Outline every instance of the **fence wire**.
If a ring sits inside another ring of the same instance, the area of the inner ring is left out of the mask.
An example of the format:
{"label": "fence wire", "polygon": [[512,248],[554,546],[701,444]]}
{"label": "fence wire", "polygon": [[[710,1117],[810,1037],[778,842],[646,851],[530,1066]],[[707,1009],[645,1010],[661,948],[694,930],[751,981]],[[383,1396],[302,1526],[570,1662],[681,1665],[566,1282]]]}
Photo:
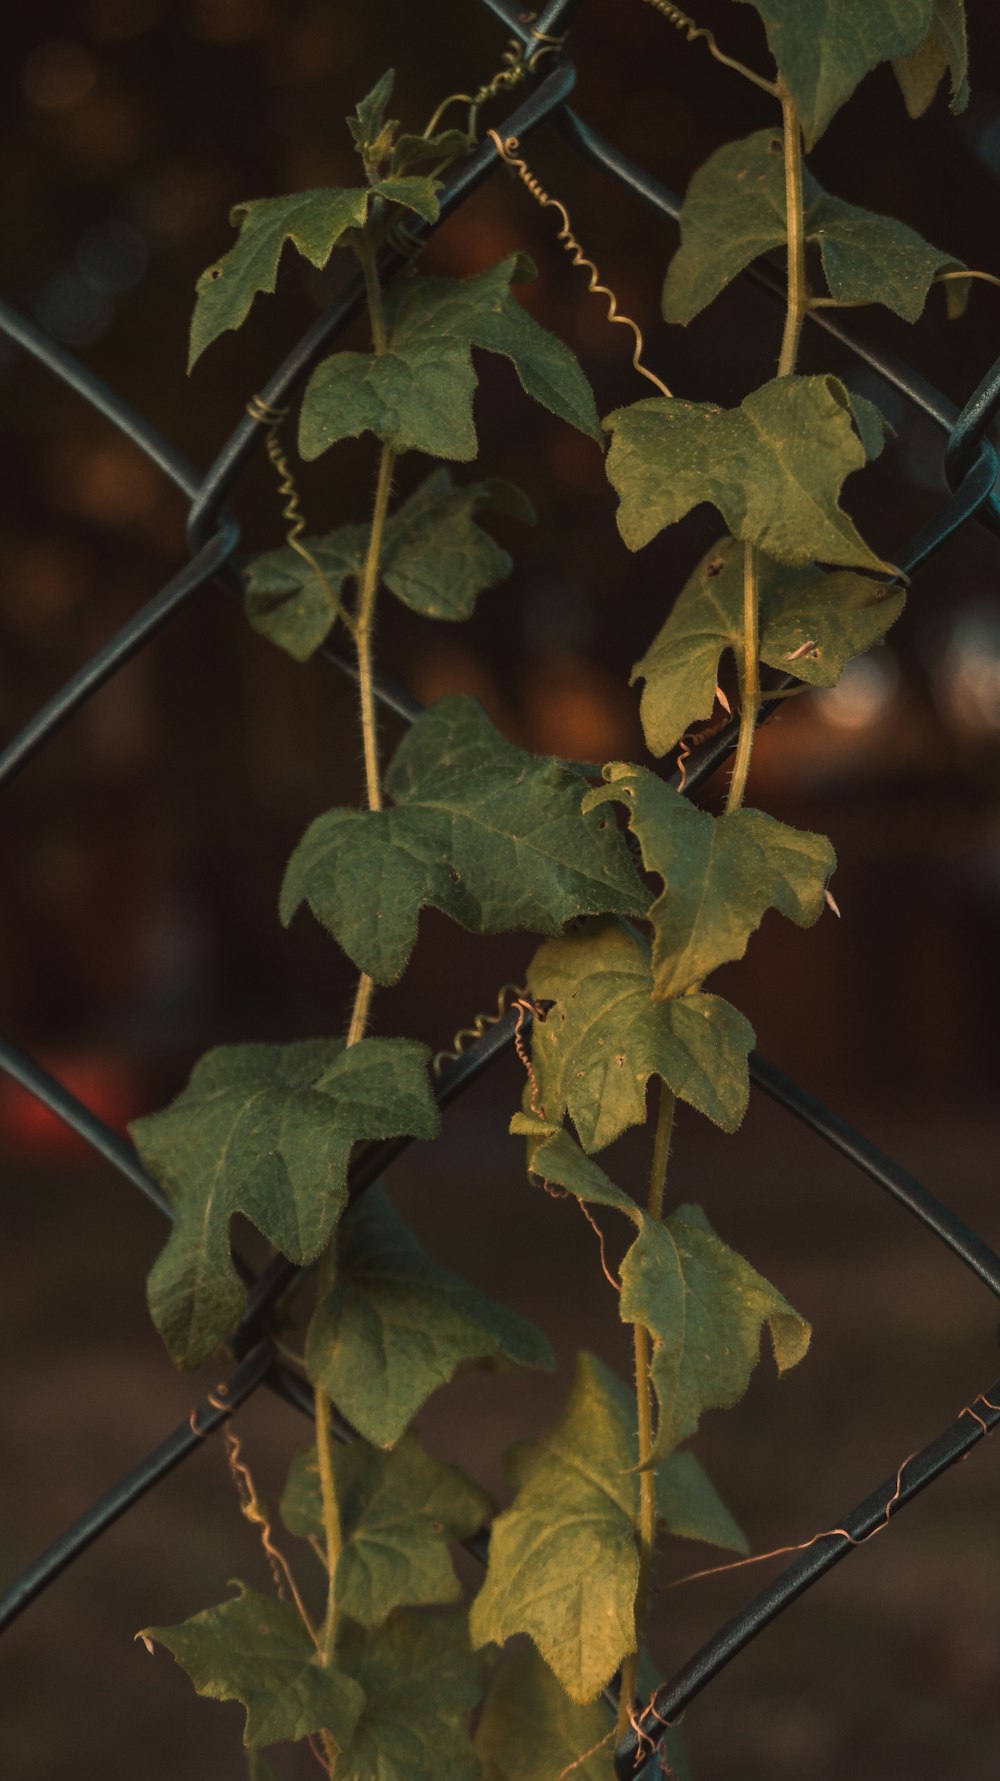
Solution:
{"label": "fence wire", "polygon": [[[242,598],[242,577],[232,561],[240,533],[225,504],[237,478],[264,443],[264,429],[244,412],[203,476],[144,417],[36,327],[0,301],[0,333],[42,364],[121,431],[188,499],[189,562],[60,689],[0,753],[0,789],[208,583],[222,583]],[[776,1617],[994,1430],[1000,1420],[1000,1378],[966,1405],[954,1422],[846,1515],[840,1525],[795,1552],[788,1565],[659,1688],[614,1754],[618,1781],[652,1781],[664,1772],[663,1730]],[[278,1257],[256,1277],[239,1257],[235,1260],[248,1290],[246,1313],[229,1340],[237,1366],[203,1403],[41,1555],[0,1597],[0,1631],[7,1627],[81,1554],[263,1385],[309,1416],[313,1395],[277,1355],[269,1337],[275,1312],[303,1271]],[[906,364],[822,311],[808,317],[940,429],[944,437],[942,464],[951,493],[928,522],[891,553],[905,575],[912,578],[954,534],[974,519],[1000,537],[997,456],[987,435],[1000,403],[1000,359],[959,410]],[[592,128],[568,105],[576,74],[567,53],[568,31],[584,0],[552,0],[534,18],[506,0],[477,0],[524,49],[524,99],[506,117],[498,134],[523,141],[544,125],[557,129],[575,151],[662,216],[677,222],[681,201]],[[754,1085],[805,1124],[920,1222],[1000,1300],[1000,1256],[932,1193],[827,1107],[755,1052],[749,1066]],[[173,1212],[160,1186],[144,1170],[132,1146],[15,1044],[0,1038],[0,1067],[140,1190],[168,1220]],[[356,278],[337,296],[257,393],[271,407],[282,407],[364,304],[363,280]],[[518,1013],[511,1011],[483,1034],[439,1077],[434,1090],[443,1109],[513,1046]],[[450,177],[441,196],[441,221],[453,213],[501,163],[488,139]],[[400,1138],[359,1148],[349,1172],[349,1204],[364,1193],[411,1141]],[[682,790],[688,795],[713,774],[735,747],[736,720],[689,754]],[[436,227],[417,219],[407,225],[405,251],[389,246],[380,259],[380,277],[388,281],[410,262]],[[381,674],[375,686],[380,703],[410,723],[422,708],[406,691]],[[745,273],[783,303],[784,282],[764,264]],[[355,663],[333,645],[318,652],[342,673],[355,677]],[[463,1543],[484,1564],[488,1553],[488,1528]],[[356,1432],[340,1417],[334,1431],[345,1442]],[[771,684],[794,683],[789,674]]]}

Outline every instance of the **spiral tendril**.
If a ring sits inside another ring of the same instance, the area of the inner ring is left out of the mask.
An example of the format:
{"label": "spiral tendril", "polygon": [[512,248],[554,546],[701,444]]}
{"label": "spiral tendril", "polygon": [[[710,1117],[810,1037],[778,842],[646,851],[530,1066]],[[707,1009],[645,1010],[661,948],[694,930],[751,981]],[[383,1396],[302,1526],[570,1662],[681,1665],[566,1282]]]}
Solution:
{"label": "spiral tendril", "polygon": [[452,1050],[442,1050],[435,1055],[432,1061],[432,1073],[438,1077],[445,1062],[456,1063],[470,1045],[481,1039],[488,1028],[497,1025],[513,1003],[525,993],[521,986],[507,982],[498,992],[496,1014],[483,1013],[477,1014],[472,1026],[460,1030],[452,1037]]}
{"label": "spiral tendril", "polygon": [[301,539],[307,525],[291,467],[280,443],[279,428],[288,411],[272,407],[260,395],[254,395],[247,405],[247,412],[252,420],[266,428],[265,448],[278,480],[278,492],[283,501],[282,516],[287,523],[286,544],[305,561],[319,581],[335,615],[352,627],[351,618],[340,601],[318,559]]}

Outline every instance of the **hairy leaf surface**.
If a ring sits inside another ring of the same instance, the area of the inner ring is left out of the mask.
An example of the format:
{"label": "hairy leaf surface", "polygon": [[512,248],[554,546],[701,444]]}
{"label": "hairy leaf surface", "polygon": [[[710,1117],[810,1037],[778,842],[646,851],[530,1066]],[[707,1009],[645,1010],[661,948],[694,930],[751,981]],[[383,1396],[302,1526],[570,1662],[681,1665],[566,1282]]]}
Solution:
{"label": "hairy leaf surface", "polygon": [[340,439],[371,431],[399,452],[416,448],[440,458],[470,461],[478,451],[472,404],[477,381],[471,358],[473,346],[509,358],[526,393],[573,426],[598,439],[599,428],[591,391],[570,349],[534,321],[512,293],[512,282],[535,273],[529,262],[516,254],[483,273],[464,280],[413,275],[399,280],[385,293],[388,351],[377,355],[340,352],[320,363],[307,386],[301,410],[299,445],[303,458],[314,459]]}
{"label": "hairy leaf surface", "polygon": [[377,1630],[368,1632],[348,1621],[341,1638],[339,1657],[364,1690],[365,1706],[352,1737],[337,1757],[337,1781],[439,1781],[443,1774],[457,1781],[478,1781],[480,1769],[469,1736],[467,1718],[481,1695],[481,1663],[470,1647],[465,1613],[429,1616],[402,1608]]}
{"label": "hairy leaf surface", "polygon": [[[765,252],[785,244],[787,232],[785,174],[781,135],[766,129],[717,150],[691,179],[680,218],[682,244],[669,265],[663,292],[663,315],[668,321],[686,324],[715,298],[732,278]],[[894,217],[879,215],[826,193],[806,168],[803,174],[805,240],[818,246],[830,294],[842,302],[882,303],[909,322],[918,320],[933,282],[939,271],[962,269],[964,263],[928,244],[918,233]],[[967,299],[968,281],[952,281],[945,286],[950,314],[958,313]]]}
{"label": "hairy leaf surface", "polygon": [[[475,1735],[475,1747],[483,1767],[482,1781],[552,1781],[572,1765],[573,1781],[609,1781],[613,1726],[612,1717],[605,1702],[597,1701],[582,1706],[572,1701],[533,1645],[518,1649],[500,1668],[491,1684]],[[604,1739],[608,1741],[584,1762],[576,1761]]]}
{"label": "hairy leaf surface", "polygon": [[556,1124],[568,1110],[585,1151],[598,1151],[632,1125],[645,1123],[647,1081],[659,1074],[673,1092],[727,1130],[736,1130],[745,1112],[749,1091],[747,1056],[753,1042],[753,1030],[742,1015],[722,998],[702,993],[667,1002],[655,1000],[650,955],[641,942],[612,920],[590,924],[582,932],[544,943],[532,961],[527,980],[533,998],[556,1002],[543,1022],[534,1022],[532,1052],[546,1121]]}
{"label": "hairy leaf surface", "polygon": [[240,230],[235,247],[200,275],[191,327],[189,371],[206,347],[224,331],[241,327],[257,293],[275,291],[279,262],[285,242],[290,241],[300,254],[318,269],[325,266],[342,235],[349,229],[364,226],[370,195],[368,188],[321,189],[237,204],[230,213],[230,222]]}
{"label": "hairy leaf surface", "polygon": [[[712,716],[723,651],[741,654],[743,630],[743,547],[727,537],[708,551],[679,595],[659,634],[633,669],[630,682],[645,681],[640,713],[646,741],[653,755],[665,755],[693,727]],[[762,555],[759,560],[760,660],[772,667],[789,672],[810,685],[834,686],[848,660],[880,641],[905,605],[905,592],[848,571],[827,573],[815,567],[793,570]]]}
{"label": "hairy leaf surface", "polygon": [[955,113],[963,112],[969,101],[968,68],[968,51],[964,0],[934,0],[931,24],[924,41],[912,55],[896,58],[892,66],[901,87],[909,116],[920,117],[929,107],[945,74],[950,76],[950,109]]}
{"label": "hairy leaf surface", "polygon": [[322,1666],[294,1605],[241,1586],[239,1595],[178,1625],[146,1628],[144,1634],[169,1648],[200,1694],[219,1701],[240,1700],[246,1711],[245,1744],[251,1748],[303,1738],[327,1728],[341,1746],[351,1737],[365,1703],[362,1690],[350,1674]]}
{"label": "hairy leaf surface", "polygon": [[509,1128],[512,1135],[525,1137],[528,1141],[528,1169],[531,1174],[564,1188],[586,1203],[610,1206],[620,1211],[641,1227],[645,1215],[637,1203],[614,1183],[592,1158],[587,1156],[564,1128],[539,1120],[534,1113],[525,1111],[514,1115]]}
{"label": "hairy leaf surface", "polygon": [[[642,400],[609,416],[605,423],[613,435],[606,472],[620,497],[618,525],[626,546],[636,551],[704,500],[716,505],[733,535],[755,544],[778,560],[799,566],[817,560],[848,567],[886,568],[839,505],[838,496],[847,474],[862,466],[870,452],[873,409],[859,415],[845,387],[833,376],[787,377],[764,384],[733,411],[658,397]],[[855,425],[870,435],[868,454]]]}
{"label": "hairy leaf surface", "polygon": [[622,1263],[620,1308],[623,1320],[642,1323],[654,1336],[651,1373],[660,1409],[653,1459],[662,1460],[694,1432],[706,1410],[733,1406],[744,1394],[758,1360],[763,1325],[770,1327],[777,1367],[782,1373],[805,1355],[810,1339],[810,1327],[766,1280],[715,1235],[699,1207],[684,1206],[662,1223],[649,1219]]}
{"label": "hairy leaf surface", "polygon": [[[339,1611],[366,1627],[382,1623],[396,1607],[456,1602],[463,1593],[448,1552],[448,1542],[469,1537],[477,1531],[494,1507],[490,1497],[456,1468],[425,1454],[415,1434],[407,1433],[388,1454],[357,1441],[337,1451],[335,1473],[344,1543],[336,1567],[336,1597]],[[297,1535],[323,1537],[322,1494],[316,1448],[312,1445],[293,1460],[280,1510],[285,1525]]]}
{"label": "hairy leaf surface", "polygon": [[925,37],[932,17],[932,0],[749,0],[764,22],[770,50],[797,103],[807,148],[811,148],[862,79],[881,62],[914,52]]}
{"label": "hairy leaf surface", "polygon": [[395,806],[378,812],[336,808],[313,822],[291,857],[281,890],[280,913],[286,926],[303,900],[360,968],[385,985],[399,979],[415,943],[420,909],[430,904],[475,933],[493,933],[525,929],[553,933],[578,914],[609,910],[642,914],[648,901],[620,835],[605,820],[581,815],[580,802],[586,783],[581,771],[549,757],[532,756],[504,739],[472,697],[444,698],[420,715],[398,750],[385,781]]}
{"label": "hairy leaf surface", "polygon": [[392,1446],[426,1398],[466,1363],[498,1362],[549,1369],[555,1364],[547,1340],[534,1326],[431,1259],[382,1193],[371,1190],[352,1212],[339,1235],[337,1279],[332,1290],[314,1312],[305,1353],[310,1373],[369,1442]]}
{"label": "hairy leaf surface", "polygon": [[245,1293],[230,1257],[230,1220],[242,1212],[282,1254],[303,1265],[315,1260],[330,1237],[345,1202],[348,1158],[355,1141],[396,1136],[434,1137],[440,1121],[427,1074],[428,1048],[406,1039],[370,1038],[348,1049],[343,1040],[309,1040],[287,1045],[239,1045],[213,1049],[198,1062],[186,1088],[168,1108],[131,1124],[130,1131],[146,1168],[164,1185],[175,1212],[175,1225],[148,1279],[151,1316],[179,1366],[200,1365],[229,1333],[244,1309]]}
{"label": "hairy leaf surface", "polygon": [[836,864],[833,848],[825,837],[791,827],[759,811],[744,808],[717,817],[696,807],[654,772],[622,763],[610,763],[603,770],[608,784],[589,793],[584,808],[593,808],[610,799],[626,804],[629,826],[640,842],[644,866],[664,879],[664,889],[647,914],[653,926],[653,996],[661,999],[681,996],[720,965],[743,956],[750,936],[772,907],[800,926],[812,926],[823,910],[826,883]]}

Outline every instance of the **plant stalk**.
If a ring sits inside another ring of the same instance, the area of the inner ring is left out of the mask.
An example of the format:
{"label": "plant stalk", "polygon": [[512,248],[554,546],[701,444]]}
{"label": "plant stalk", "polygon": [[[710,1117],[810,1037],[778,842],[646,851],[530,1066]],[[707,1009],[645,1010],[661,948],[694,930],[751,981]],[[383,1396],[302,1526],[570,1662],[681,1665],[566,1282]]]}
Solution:
{"label": "plant stalk", "polygon": [[[321,1485],[325,1554],[328,1575],[327,1606],[321,1634],[321,1658],[324,1665],[332,1665],[337,1629],[336,1570],[343,1543],[342,1528],[334,1469],[331,1403],[327,1394],[318,1384],[315,1389],[316,1444]],[[319,1271],[317,1302],[322,1303],[332,1284],[333,1260],[333,1246],[332,1241],[323,1256]]]}
{"label": "plant stalk", "polygon": [[[633,1329],[638,1431],[640,1507],[639,1530],[639,1566],[635,1604],[637,1643],[641,1638],[649,1593],[657,1530],[656,1495],[656,1468],[651,1464],[654,1445],[654,1414],[653,1391],[650,1373],[652,1345],[648,1330],[638,1322]],[[661,1079],[647,1202],[648,1217],[659,1221],[662,1217],[669,1155],[675,1108],[675,1096]],[[636,1693],[639,1654],[638,1649],[623,1662],[616,1737],[619,1742],[628,1729],[630,1713]]]}
{"label": "plant stalk", "polygon": [[743,657],[740,669],[741,698],[739,735],[733,772],[726,805],[726,815],[741,808],[745,793],[761,702],[758,626],[759,622],[758,575],[759,564],[757,547],[747,542],[744,546],[743,611]]}
{"label": "plant stalk", "polygon": [[790,375],[795,369],[803,323],[809,307],[809,298],[806,271],[801,133],[797,109],[786,83],[781,79],[778,84],[782,108],[788,266],[787,303],[785,324],[777,373],[779,377]]}

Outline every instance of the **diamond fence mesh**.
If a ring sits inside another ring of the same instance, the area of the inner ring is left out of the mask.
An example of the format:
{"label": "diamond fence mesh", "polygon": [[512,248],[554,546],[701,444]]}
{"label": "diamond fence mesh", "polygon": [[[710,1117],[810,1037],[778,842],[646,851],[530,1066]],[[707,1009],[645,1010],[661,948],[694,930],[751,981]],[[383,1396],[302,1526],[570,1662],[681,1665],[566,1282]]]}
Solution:
{"label": "diamond fence mesh", "polygon": [[[240,534],[226,501],[249,461],[263,449],[266,430],[241,406],[240,417],[206,473],[201,474],[156,429],[66,351],[6,305],[0,303],[0,332],[116,426],[182,494],[188,503],[189,562],[49,700],[0,753],[0,792],[125,664],[147,647],[207,583],[219,583],[241,597],[241,576],[233,560]],[[651,1781],[661,1768],[662,1732],[764,1628],[845,1558],[855,1557],[872,1534],[886,1529],[914,1498],[977,1446],[1000,1423],[1000,1378],[976,1392],[949,1427],[804,1548],[661,1687],[614,1757],[620,1781]],[[280,1358],[273,1343],[275,1317],[299,1272],[279,1259],[258,1275],[239,1263],[249,1290],[247,1314],[230,1339],[236,1365],[224,1382],[24,1572],[0,1598],[0,1629],[10,1624],[84,1551],[262,1387],[311,1416],[312,1395]],[[897,542],[891,556],[908,577],[915,577],[949,539],[973,522],[1000,536],[997,457],[988,433],[1000,402],[1000,360],[958,410],[911,369],[825,313],[810,319],[939,429],[949,495],[915,535]],[[583,0],[554,0],[534,18],[504,0],[479,0],[520,46],[522,75],[498,134],[527,144],[543,127],[554,131],[607,178],[609,198],[625,187],[660,217],[677,220],[679,199],[584,122],[570,104],[575,78],[568,37]],[[1000,1256],[920,1182],[759,1054],[751,1056],[754,1088],[799,1120],[918,1221],[1000,1300]],[[162,1190],[144,1171],[131,1145],[14,1043],[0,1039],[0,1067],[134,1185],[169,1220],[172,1210]],[[340,293],[259,390],[244,392],[272,410],[285,407],[313,366],[364,306],[360,278]],[[468,1047],[437,1081],[438,1102],[445,1108],[513,1045],[517,1014],[511,1011]],[[441,200],[441,220],[453,214],[500,163],[488,137],[451,176]],[[695,791],[734,750],[735,722],[696,748],[686,763],[685,792]],[[387,1170],[409,1141],[370,1144],[356,1155],[349,1177],[352,1202]],[[415,219],[381,261],[382,277],[390,279],[419,253],[433,228]],[[382,675],[376,688],[383,705],[408,723],[422,708],[406,691]],[[747,274],[783,302],[781,280],[764,267]],[[333,646],[321,652],[334,669],[351,676],[354,664]],[[488,1532],[467,1542],[473,1556],[485,1563]],[[354,1432],[342,1421],[336,1431],[347,1442]]]}

